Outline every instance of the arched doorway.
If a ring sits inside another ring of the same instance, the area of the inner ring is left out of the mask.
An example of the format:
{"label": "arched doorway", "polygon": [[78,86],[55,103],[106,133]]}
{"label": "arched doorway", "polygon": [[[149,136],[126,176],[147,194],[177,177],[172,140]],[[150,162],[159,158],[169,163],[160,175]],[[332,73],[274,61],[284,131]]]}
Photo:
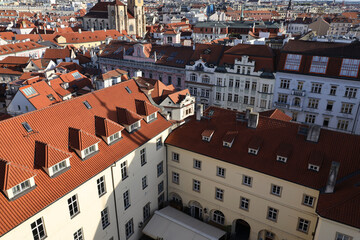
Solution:
{"label": "arched doorway", "polygon": [[235,231],[234,235],[236,240],[248,240],[250,235],[250,231],[251,229],[249,224],[245,221],[241,219],[236,219],[233,224],[235,225]]}
{"label": "arched doorway", "polygon": [[195,218],[201,220],[203,220],[203,215],[202,217],[203,212],[203,208],[202,208],[201,204],[196,201],[191,201],[189,202],[190,210],[190,215]]}
{"label": "arched doorway", "polygon": [[258,240],[277,240],[276,234],[268,230],[261,230],[258,235]]}
{"label": "arched doorway", "polygon": [[173,192],[169,194],[169,205],[181,211],[182,211],[183,206],[182,202],[182,198],[176,193]]}

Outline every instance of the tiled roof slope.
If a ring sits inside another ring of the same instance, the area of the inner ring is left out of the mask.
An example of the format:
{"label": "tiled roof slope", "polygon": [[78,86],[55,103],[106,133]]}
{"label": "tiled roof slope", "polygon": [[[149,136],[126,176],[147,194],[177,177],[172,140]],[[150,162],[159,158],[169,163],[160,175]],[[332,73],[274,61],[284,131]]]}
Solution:
{"label": "tiled roof slope", "polygon": [[[10,201],[2,194],[0,194],[0,236],[7,232],[77,187],[112,164],[169,127],[171,124],[161,115],[154,121],[148,124],[142,120],[140,129],[130,134],[124,131],[121,140],[109,146],[103,141],[99,141],[99,152],[87,160],[83,161],[69,148],[69,127],[80,129],[95,136],[95,115],[117,122],[116,107],[122,107],[135,112],[135,99],[149,101],[145,94],[141,92],[134,80],[131,80],[60,103],[47,108],[18,116],[0,122],[0,159],[20,165],[33,170],[36,174],[35,178],[36,188],[16,200]],[[71,168],[67,171],[54,178],[50,178],[42,169],[34,169],[34,161],[35,141],[40,141],[50,145],[60,150],[71,154],[70,162]],[[34,131],[31,135],[25,130],[21,123],[26,121]],[[91,105],[92,109],[87,109],[83,102],[86,100]],[[126,91],[125,86],[132,90],[131,95]]]}
{"label": "tiled roof slope", "polygon": [[[360,136],[353,135],[321,129],[320,137],[317,143],[306,141],[306,136],[298,134],[299,124],[291,122],[282,121],[260,115],[257,129],[248,128],[246,123],[236,120],[236,112],[211,106],[205,113],[210,110],[214,111],[210,120],[205,119],[198,121],[193,117],[190,121],[173,131],[166,140],[167,144],[208,156],[236,165],[292,182],[318,190],[323,189],[326,185],[332,160],[340,163],[339,173],[337,177],[338,183],[335,187],[335,192],[331,194],[322,194],[319,200],[318,209],[320,215],[360,228],[359,212],[351,211],[351,204],[359,203],[351,200],[354,196],[354,200],[359,199],[360,188],[351,187],[345,182],[340,183],[340,180],[360,170]],[[319,172],[308,170],[309,157],[314,152],[322,153],[323,159]],[[223,147],[222,142],[228,131],[237,131],[238,133],[231,148]],[[262,140],[258,155],[248,154],[248,148],[254,137]],[[286,163],[276,161],[277,151],[283,147],[286,142],[286,152],[290,154]],[[210,142],[201,141],[201,133],[207,129],[215,130]],[[358,173],[355,179],[349,181],[353,184],[360,181]],[[330,200],[333,204],[325,203]],[[354,210],[359,208],[358,204]],[[339,213],[344,209],[344,213]]]}

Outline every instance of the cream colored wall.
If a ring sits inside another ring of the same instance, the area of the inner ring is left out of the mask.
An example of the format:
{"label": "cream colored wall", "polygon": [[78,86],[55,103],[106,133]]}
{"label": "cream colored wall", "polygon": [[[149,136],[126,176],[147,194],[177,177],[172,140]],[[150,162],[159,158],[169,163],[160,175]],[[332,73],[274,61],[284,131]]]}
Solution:
{"label": "cream colored wall", "polygon": [[335,239],[337,233],[341,233],[349,236],[353,238],[351,239],[354,240],[360,239],[360,229],[358,229],[333,221],[320,217],[319,218],[319,219],[316,233],[314,239],[315,240],[324,240],[322,239],[331,240],[336,240],[336,237]]}
{"label": "cream colored wall", "polygon": [[[188,151],[172,146],[168,146],[168,159],[169,193],[174,192],[178,193],[181,197],[185,206],[192,200],[198,201],[204,208],[219,210],[223,212],[225,216],[225,225],[232,225],[234,220],[238,219],[242,219],[246,221],[250,224],[251,230],[250,239],[257,239],[259,231],[266,229],[276,234],[279,239],[312,239],[312,232],[314,232],[317,216],[314,208],[302,205],[303,193],[318,198],[318,192],[312,189],[244,168]],[[310,228],[307,234],[297,230],[298,220],[299,217],[310,221]],[[277,222],[270,221],[266,218],[267,216],[268,207],[279,209]],[[241,196],[250,199],[249,212],[239,208]],[[281,197],[275,196],[270,193],[271,184],[282,186],[282,192]],[[215,188],[217,187],[224,190],[224,201],[215,200]],[[245,175],[253,177],[252,187],[242,185],[242,176]],[[193,179],[201,181],[201,192],[199,193],[192,190],[192,183]],[[217,165],[226,169],[225,178],[216,176],[216,169]],[[203,161],[201,171],[193,168],[193,158]],[[180,177],[180,185],[172,183],[172,171],[179,173]],[[171,160],[172,152],[180,153],[180,159],[179,163],[175,162]]]}
{"label": "cream colored wall", "polygon": [[[107,240],[111,238],[118,239],[117,228],[119,229],[120,235],[120,239],[126,239],[125,232],[125,226],[126,222],[133,218],[134,228],[134,234],[128,239],[132,240],[139,239],[142,229],[138,227],[138,223],[143,221],[143,207],[150,201],[151,215],[158,207],[158,184],[164,180],[164,196],[166,196],[166,148],[164,144],[160,149],[156,150],[156,139],[161,136],[163,142],[169,133],[167,129],[118,161],[114,158],[115,165],[109,167],[41,211],[1,237],[1,240],[26,239],[33,240],[30,224],[42,216],[48,239],[73,239],[73,235],[78,229],[83,228],[84,239],[105,239]],[[80,213],[71,219],[69,211],[67,200],[75,194],[77,195]],[[105,176],[106,193],[100,197],[98,196],[97,181],[101,176]],[[101,211],[108,207],[110,225],[103,230],[101,220]],[[131,205],[128,209],[124,210],[123,194],[128,188],[130,191],[130,201]],[[123,181],[121,175],[121,170],[120,165],[123,161],[127,161],[128,169],[128,177]],[[141,167],[140,158],[140,149],[146,147],[146,153],[147,163]],[[157,177],[157,164],[163,161],[163,174]],[[142,190],[142,177],[147,175],[148,187]],[[118,226],[116,220],[116,214],[114,196],[116,199]],[[115,190],[113,192],[112,178],[113,173]],[[92,158],[85,160],[90,162]]]}
{"label": "cream colored wall", "polygon": [[59,43],[59,45],[65,47],[69,45],[74,46],[76,48],[80,48],[82,46],[86,48],[89,48],[98,46],[102,44],[102,42],[106,42],[104,41],[95,41],[93,42],[74,43]]}

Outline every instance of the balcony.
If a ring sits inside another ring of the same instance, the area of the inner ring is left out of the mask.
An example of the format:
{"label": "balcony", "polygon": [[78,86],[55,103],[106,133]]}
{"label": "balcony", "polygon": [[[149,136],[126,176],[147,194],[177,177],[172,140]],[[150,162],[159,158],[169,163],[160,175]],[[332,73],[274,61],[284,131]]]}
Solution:
{"label": "balcony", "polygon": [[303,110],[303,107],[299,105],[289,105],[289,108],[290,110],[301,111]]}
{"label": "balcony", "polygon": [[287,108],[289,108],[289,104],[286,103],[276,102],[274,103],[274,107],[283,108],[289,109]]}
{"label": "balcony", "polygon": [[291,94],[297,96],[304,97],[306,95],[306,91],[304,90],[302,90],[292,89]]}

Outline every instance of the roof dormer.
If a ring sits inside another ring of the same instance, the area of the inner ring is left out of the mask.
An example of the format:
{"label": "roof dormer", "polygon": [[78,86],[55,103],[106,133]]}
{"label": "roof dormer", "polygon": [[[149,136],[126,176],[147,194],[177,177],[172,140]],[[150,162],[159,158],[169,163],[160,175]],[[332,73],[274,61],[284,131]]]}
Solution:
{"label": "roof dormer", "polygon": [[314,171],[319,172],[321,166],[324,158],[323,153],[316,151],[312,151],[310,154],[308,164],[308,169]]}
{"label": "roof dormer", "polygon": [[225,135],[223,139],[223,146],[225,147],[229,147],[230,149],[238,133],[237,131],[228,131]]}
{"label": "roof dormer", "polygon": [[80,158],[84,160],[94,155],[99,151],[98,144],[100,141],[100,139],[80,129],[72,128],[70,126],[69,131],[69,144],[72,149],[74,149]]}
{"label": "roof dormer", "polygon": [[117,115],[118,123],[124,126],[127,130],[130,133],[140,128],[141,127],[141,123],[142,116],[138,115],[138,114],[131,111],[127,109],[118,107],[116,108],[117,112]]}
{"label": "roof dormer", "polygon": [[202,136],[202,140],[205,141],[210,142],[213,135],[215,131],[213,130],[209,130],[207,129],[203,131],[201,135]]}
{"label": "roof dormer", "polygon": [[276,160],[280,162],[286,163],[291,154],[292,150],[292,145],[288,144],[289,143],[281,142],[279,146],[276,153],[277,155]]}
{"label": "roof dormer", "polygon": [[110,145],[118,141],[122,138],[121,133],[124,128],[124,127],[108,119],[102,117],[96,116],[95,117],[95,129],[96,135],[101,136],[104,141],[109,145]]}
{"label": "roof dormer", "polygon": [[248,153],[250,154],[257,155],[260,148],[262,144],[263,140],[261,137],[257,136],[253,136],[250,141],[249,144],[248,149]]}
{"label": "roof dormer", "polygon": [[1,189],[6,196],[11,200],[15,200],[16,198],[20,197],[35,188],[35,180],[34,178],[36,174],[28,168],[9,162],[0,159],[0,176],[3,176],[0,179],[0,185]]}
{"label": "roof dormer", "polygon": [[35,141],[35,165],[41,168],[51,177],[56,177],[70,168],[70,160],[71,154],[39,141]]}
{"label": "roof dormer", "polygon": [[135,103],[136,109],[137,114],[144,116],[145,121],[148,123],[149,123],[157,119],[157,112],[159,109],[151,104],[143,100],[141,100],[135,99]]}

